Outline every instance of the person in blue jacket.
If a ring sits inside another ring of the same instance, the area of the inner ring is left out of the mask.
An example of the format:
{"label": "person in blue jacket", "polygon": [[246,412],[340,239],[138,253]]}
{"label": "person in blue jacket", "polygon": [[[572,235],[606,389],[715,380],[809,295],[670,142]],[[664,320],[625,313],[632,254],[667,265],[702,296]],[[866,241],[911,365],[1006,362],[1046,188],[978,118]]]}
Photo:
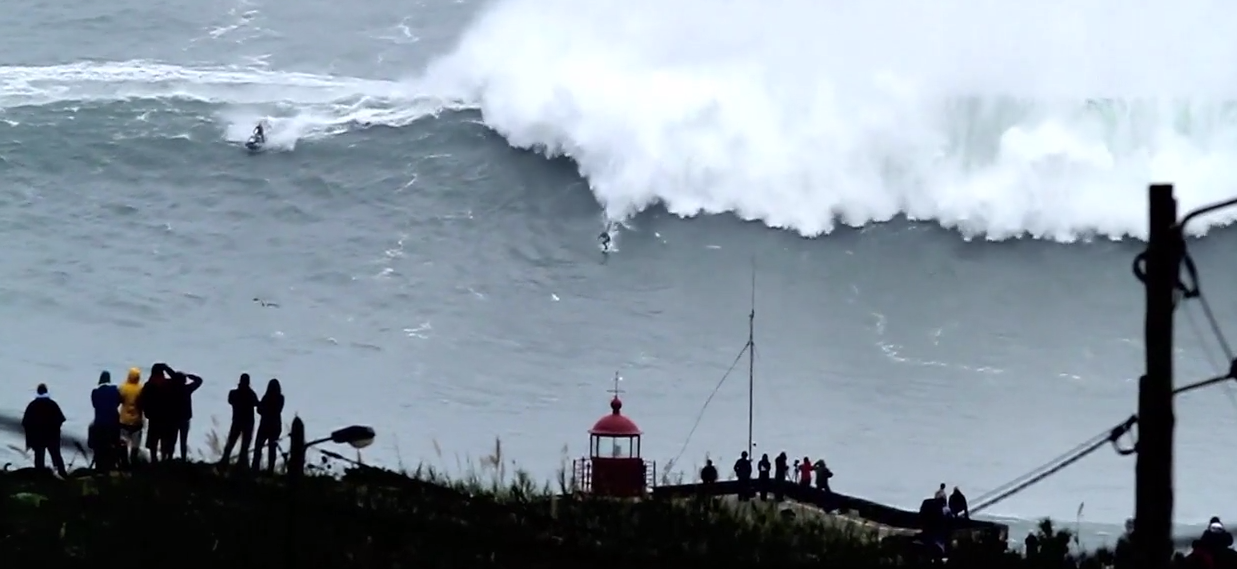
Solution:
{"label": "person in blue jacket", "polygon": [[97,384],[90,395],[95,417],[89,428],[88,444],[94,453],[96,470],[104,471],[112,470],[118,464],[121,441],[120,436],[120,408],[122,400],[118,387],[111,383],[109,371],[102,371]]}

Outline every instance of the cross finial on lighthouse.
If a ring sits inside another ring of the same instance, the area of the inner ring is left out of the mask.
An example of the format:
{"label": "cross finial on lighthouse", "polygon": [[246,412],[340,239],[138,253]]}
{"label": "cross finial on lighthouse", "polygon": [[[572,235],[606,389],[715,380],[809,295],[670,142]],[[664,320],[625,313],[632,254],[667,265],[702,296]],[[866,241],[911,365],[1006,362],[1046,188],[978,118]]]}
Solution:
{"label": "cross finial on lighthouse", "polygon": [[618,372],[616,370],[614,377],[614,386],[612,390],[608,390],[608,392],[613,393],[616,399],[618,396],[618,394],[624,392],[619,389],[619,384],[622,379]]}

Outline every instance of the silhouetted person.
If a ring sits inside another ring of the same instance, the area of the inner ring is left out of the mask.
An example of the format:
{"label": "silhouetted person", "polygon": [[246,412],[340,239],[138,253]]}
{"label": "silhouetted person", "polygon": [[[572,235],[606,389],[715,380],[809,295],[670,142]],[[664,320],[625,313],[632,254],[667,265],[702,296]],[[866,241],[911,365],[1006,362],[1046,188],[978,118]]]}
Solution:
{"label": "silhouetted person", "polygon": [[832,471],[827,467],[823,459],[818,459],[812,466],[817,488],[827,493],[831,492],[829,484],[829,480],[833,475]]}
{"label": "silhouetted person", "polygon": [[1194,569],[1213,569],[1217,568],[1215,555],[1202,538],[1193,540],[1190,552],[1186,558],[1185,566]]}
{"label": "silhouetted person", "polygon": [[142,411],[138,405],[138,402],[142,388],[140,384],[141,374],[140,370],[135,367],[129,370],[125,382],[119,386],[118,391],[121,401],[119,417],[120,427],[120,436],[124,443],[126,451],[122,456],[122,460],[126,461],[130,467],[137,464],[139,452],[141,446],[144,420]]}
{"label": "silhouetted person", "polygon": [[701,469],[700,476],[702,483],[709,484],[715,483],[718,481],[719,475],[717,470],[711,459],[706,459],[706,465]]}
{"label": "silhouetted person", "polygon": [[969,519],[969,508],[966,498],[959,488],[955,486],[948,500],[948,507],[950,511],[954,516]]}
{"label": "silhouetted person", "polygon": [[767,453],[764,453],[757,465],[758,475],[758,483],[761,501],[767,501],[768,490],[770,478],[771,465]]}
{"label": "silhouetted person", "polygon": [[805,456],[801,461],[797,461],[798,481],[800,485],[810,487],[811,485],[813,470],[812,464],[809,457]]}
{"label": "silhouetted person", "polygon": [[1215,556],[1220,550],[1224,550],[1230,548],[1234,542],[1232,534],[1225,528],[1218,517],[1212,517],[1209,521],[1208,527],[1203,533],[1199,540],[1204,547]]}
{"label": "silhouetted person", "polygon": [[[175,430],[172,426],[169,410],[169,380],[167,376],[171,369],[164,363],[157,363],[152,366],[149,379],[141,389],[138,400],[138,406],[145,415],[147,422],[147,448],[150,454],[150,461],[153,463],[171,456],[171,445],[170,440],[174,438]],[[171,438],[167,434],[170,429],[173,434]]]}
{"label": "silhouetted person", "polygon": [[751,480],[752,476],[752,464],[747,452],[745,450],[734,464],[733,471],[740,484],[738,499],[746,501],[752,496]]}
{"label": "silhouetted person", "polygon": [[101,471],[109,471],[115,468],[119,459],[120,435],[120,419],[119,408],[121,404],[121,397],[118,388],[111,383],[109,371],[103,371],[100,375],[97,386],[91,391],[91,401],[94,413],[93,421],[88,429],[88,445],[94,453],[95,468]]}
{"label": "silhouetted person", "polygon": [[1134,566],[1134,554],[1132,542],[1134,529],[1134,518],[1129,518],[1125,521],[1124,528],[1124,532],[1118,539],[1114,548],[1114,567],[1130,567]]}
{"label": "silhouetted person", "polygon": [[774,460],[774,476],[776,483],[774,494],[777,501],[782,501],[783,497],[782,484],[787,480],[789,472],[787,461],[788,459],[786,454],[783,450]]}
{"label": "silhouetted person", "polygon": [[1024,554],[1028,559],[1038,557],[1040,546],[1039,538],[1036,536],[1034,532],[1029,532],[1024,541],[1024,548],[1025,546]]}
{"label": "silhouetted person", "polygon": [[942,516],[948,516],[950,512],[948,506],[948,495],[946,491],[946,485],[942,482],[934,494],[932,499],[942,514]]}
{"label": "silhouetted person", "polygon": [[36,398],[28,404],[23,415],[22,424],[26,441],[26,447],[34,452],[34,463],[37,470],[46,468],[46,455],[50,454],[53,465],[57,473],[62,477],[66,477],[67,473],[61,451],[61,428],[66,419],[60,407],[50,396],[46,384],[39,384],[36,389]]}
{"label": "silhouetted person", "polygon": [[943,525],[943,512],[938,505],[936,498],[929,498],[922,501],[919,511],[919,526],[924,533],[931,536],[936,536]]}
{"label": "silhouetted person", "polygon": [[1211,568],[1226,568],[1237,567],[1237,553],[1230,549],[1234,542],[1232,534],[1226,529],[1218,517],[1212,517],[1209,521],[1208,527],[1198,539],[1193,542],[1193,549],[1187,559],[1195,566]]}
{"label": "silhouetted person", "polygon": [[253,466],[254,471],[258,471],[261,463],[261,455],[264,448],[268,451],[268,472],[273,472],[276,461],[277,442],[281,434],[282,422],[282,413],[285,402],[278,379],[271,379],[259,403],[257,408],[260,419],[257,431],[257,442],[254,449]]}
{"label": "silhouetted person", "polygon": [[919,511],[919,522],[920,532],[917,537],[923,544],[932,546],[928,549],[935,559],[944,555],[950,541],[950,532],[939,500],[935,498],[929,498],[922,501]]}
{"label": "silhouetted person", "polygon": [[193,414],[192,407],[192,394],[202,385],[203,381],[199,376],[178,371],[172,371],[169,392],[169,404],[172,415],[169,435],[173,438],[173,443],[169,445],[166,453],[170,459],[170,452],[175,441],[179,441],[180,456],[181,460],[187,460],[187,439]]}
{"label": "silhouetted person", "polygon": [[258,405],[258,399],[256,394],[250,386],[250,375],[242,372],[236,388],[229,391],[227,401],[233,411],[221,462],[225,467],[229,465],[236,442],[240,441],[240,453],[236,464],[243,468],[248,466],[249,453],[253,438],[255,423],[255,410]]}

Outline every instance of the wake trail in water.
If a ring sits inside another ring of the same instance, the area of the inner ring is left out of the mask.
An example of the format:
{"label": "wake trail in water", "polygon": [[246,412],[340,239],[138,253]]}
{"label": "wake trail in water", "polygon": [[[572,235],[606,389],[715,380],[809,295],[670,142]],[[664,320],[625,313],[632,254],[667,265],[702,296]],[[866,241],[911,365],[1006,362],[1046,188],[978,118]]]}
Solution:
{"label": "wake trail in water", "polygon": [[226,123],[224,139],[238,143],[244,142],[257,120],[267,118],[274,128],[272,148],[293,149],[297,140],[337,134],[357,125],[404,126],[452,107],[441,100],[422,95],[412,83],[279,71],[250,66],[191,67],[137,60],[113,62],[85,62],[48,66],[0,66],[0,117],[4,111],[48,105],[104,104],[120,101],[188,101],[218,106],[214,114]]}
{"label": "wake trail in water", "polygon": [[[1109,0],[1080,3],[1055,0],[1022,5],[952,0],[918,3],[897,1],[781,0],[760,3],[634,0],[499,0],[478,16],[453,51],[432,63],[423,78],[430,92],[477,106],[488,125],[515,146],[573,158],[609,217],[623,219],[658,203],[680,216],[726,212],[811,236],[902,216],[938,222],[967,236],[997,240],[1027,235],[1066,242],[1090,236],[1145,238],[1146,183],[1176,182],[1182,209],[1237,195],[1237,74],[1237,42],[1230,3],[1148,1],[1135,8]],[[1232,210],[1190,226],[1195,235],[1237,218]]]}

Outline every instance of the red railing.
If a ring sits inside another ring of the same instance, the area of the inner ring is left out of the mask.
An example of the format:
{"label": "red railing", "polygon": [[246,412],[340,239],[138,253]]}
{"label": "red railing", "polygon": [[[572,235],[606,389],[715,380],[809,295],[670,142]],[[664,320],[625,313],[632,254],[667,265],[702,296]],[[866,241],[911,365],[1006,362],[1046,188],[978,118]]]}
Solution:
{"label": "red railing", "polygon": [[[588,493],[593,492],[593,462],[591,458],[581,458],[573,461],[572,472],[569,488],[571,492]],[[648,491],[657,486],[656,465],[655,461],[643,460],[643,468],[644,490]]]}

